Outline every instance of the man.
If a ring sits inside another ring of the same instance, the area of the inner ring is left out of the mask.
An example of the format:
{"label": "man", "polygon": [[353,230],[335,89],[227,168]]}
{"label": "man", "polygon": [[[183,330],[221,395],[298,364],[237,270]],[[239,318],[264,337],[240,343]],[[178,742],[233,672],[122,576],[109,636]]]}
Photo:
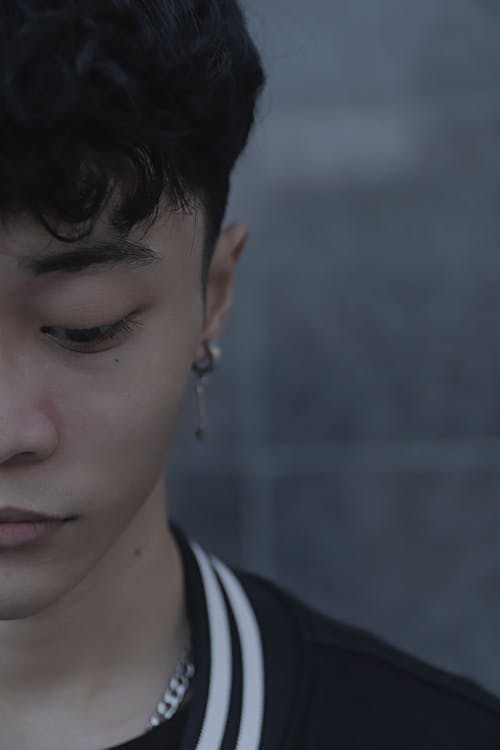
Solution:
{"label": "man", "polygon": [[169,521],[163,473],[191,368],[199,375],[200,431],[204,429],[203,376],[217,364],[217,341],[231,305],[235,267],[247,240],[248,228],[238,221],[222,229],[231,171],[248,138],[265,73],[235,0],[14,0],[2,6],[0,156],[0,493],[0,750],[306,750],[329,748],[500,748],[500,702],[477,686],[415,660],[366,633],[328,619],[261,577],[230,569]]}

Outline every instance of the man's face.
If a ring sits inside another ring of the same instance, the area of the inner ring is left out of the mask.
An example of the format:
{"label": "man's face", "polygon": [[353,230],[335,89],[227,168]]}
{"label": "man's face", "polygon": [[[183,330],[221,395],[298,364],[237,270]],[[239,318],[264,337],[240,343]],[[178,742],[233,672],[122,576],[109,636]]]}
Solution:
{"label": "man's face", "polygon": [[[79,516],[38,547],[7,549],[0,547],[0,621],[33,615],[73,588],[107,552],[144,505],[162,502],[165,460],[176,426],[190,370],[198,349],[203,318],[200,276],[203,229],[200,216],[163,212],[147,234],[132,231],[127,237],[155,249],[162,261],[143,268],[119,263],[110,268],[96,266],[73,273],[53,272],[35,276],[17,267],[21,258],[60,250],[78,252],[79,244],[63,243],[53,238],[43,227],[26,219],[13,219],[0,230],[0,508],[7,506],[59,516]],[[110,340],[83,346],[68,339],[74,332],[61,329],[89,329],[114,323],[130,316],[140,324]],[[87,247],[95,240],[111,240],[109,224],[99,219],[91,236],[84,241]]]}

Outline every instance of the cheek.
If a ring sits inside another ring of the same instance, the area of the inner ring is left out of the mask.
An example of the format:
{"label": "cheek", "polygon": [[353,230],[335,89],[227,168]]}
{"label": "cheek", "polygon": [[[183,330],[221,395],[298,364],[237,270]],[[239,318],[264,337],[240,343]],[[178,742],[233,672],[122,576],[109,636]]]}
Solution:
{"label": "cheek", "polygon": [[60,448],[66,455],[66,462],[73,467],[82,485],[87,486],[86,496],[108,495],[122,492],[142,494],[164,468],[169,447],[175,431],[192,362],[192,355],[197,336],[170,324],[164,319],[144,326],[145,334],[132,346],[119,347],[106,353],[108,359],[106,365],[79,378],[78,384],[72,383],[58,389],[58,406],[60,427]]}
{"label": "cheek", "polygon": [[178,347],[171,350],[165,344],[154,351],[144,349],[140,358],[131,359],[129,355],[116,356],[114,377],[110,374],[105,378],[95,381],[91,389],[79,390],[79,402],[71,407],[61,404],[64,416],[64,442],[73,444],[74,453],[83,458],[82,451],[87,451],[93,464],[104,463],[109,471],[113,463],[128,467],[126,471],[139,469],[143,464],[163,458],[173,435],[181,406],[191,363],[186,361],[186,355]]}

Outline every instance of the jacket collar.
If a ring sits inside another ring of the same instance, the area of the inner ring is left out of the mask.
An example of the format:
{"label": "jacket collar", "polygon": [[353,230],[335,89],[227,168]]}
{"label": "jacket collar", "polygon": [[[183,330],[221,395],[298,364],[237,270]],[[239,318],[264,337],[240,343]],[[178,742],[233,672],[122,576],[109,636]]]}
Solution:
{"label": "jacket collar", "polygon": [[289,614],[285,610],[275,586],[256,575],[233,571],[215,556],[208,553],[170,521],[170,526],[183,560],[187,612],[191,630],[193,656],[197,675],[193,682],[188,720],[178,750],[276,750],[287,735],[287,729],[296,710],[294,704],[295,688],[301,665],[298,636]]}
{"label": "jacket collar", "polygon": [[248,596],[234,573],[213,555],[208,555],[197,542],[182,537],[175,525],[170,525],[179,545],[185,568],[187,610],[192,632],[193,656],[197,672],[193,687],[191,715],[179,750],[234,750],[258,750],[261,743],[265,696],[263,647],[259,624]]}

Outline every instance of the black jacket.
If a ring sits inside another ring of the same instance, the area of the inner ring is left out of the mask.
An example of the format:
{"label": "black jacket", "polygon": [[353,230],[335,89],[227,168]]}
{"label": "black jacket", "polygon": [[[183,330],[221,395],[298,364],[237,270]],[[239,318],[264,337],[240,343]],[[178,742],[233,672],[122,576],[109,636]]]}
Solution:
{"label": "black jacket", "polygon": [[232,570],[209,554],[171,523],[183,559],[188,613],[191,629],[196,673],[189,702],[182,706],[172,718],[145,734],[112,750],[331,750],[425,750],[500,750],[500,700],[466,679],[441,671],[391,646],[371,634],[336,621],[312,609],[285,590],[255,574]]}

